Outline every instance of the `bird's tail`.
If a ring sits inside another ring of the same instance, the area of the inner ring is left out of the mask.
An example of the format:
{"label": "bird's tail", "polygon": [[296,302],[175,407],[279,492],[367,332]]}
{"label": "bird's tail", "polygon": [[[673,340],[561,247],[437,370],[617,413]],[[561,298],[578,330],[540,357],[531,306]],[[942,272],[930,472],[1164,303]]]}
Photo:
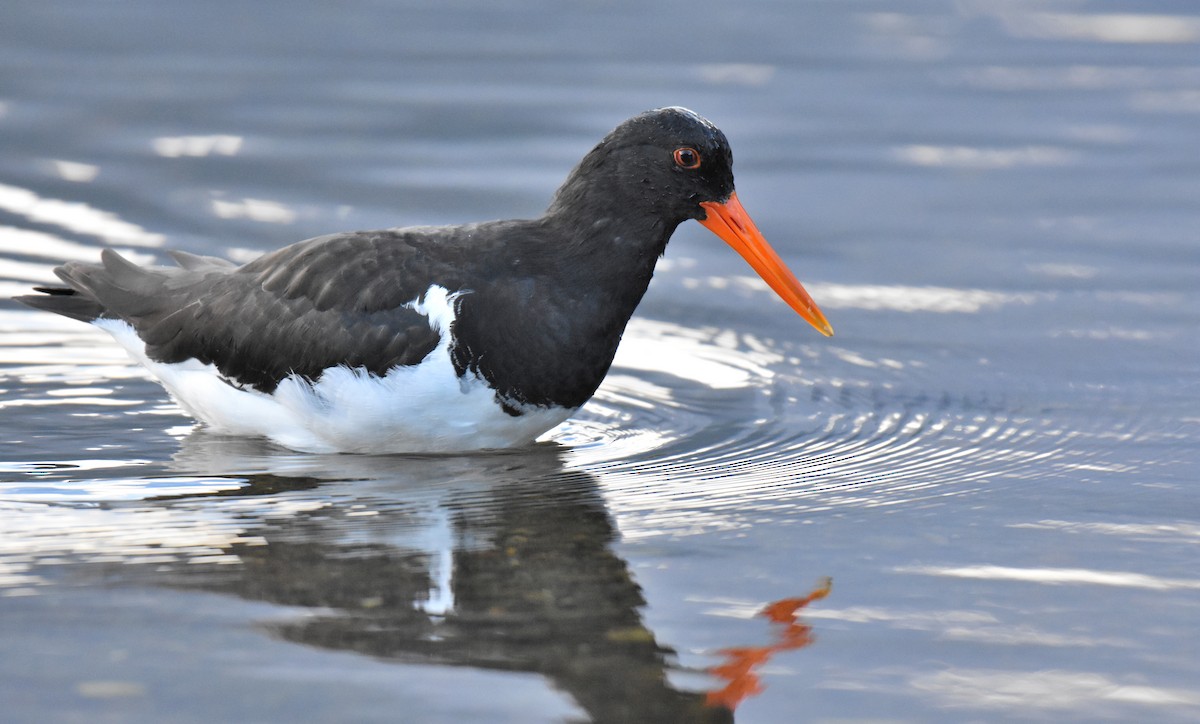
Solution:
{"label": "bird's tail", "polygon": [[48,311],[85,322],[91,322],[104,316],[106,310],[99,302],[75,289],[64,287],[34,287],[34,291],[41,294],[16,296],[13,300],[39,310]]}
{"label": "bird's tail", "polygon": [[55,313],[85,322],[91,322],[100,318],[124,317],[130,314],[136,315],[143,312],[148,300],[147,287],[162,286],[162,279],[148,270],[144,270],[111,250],[106,249],[102,252],[100,264],[69,262],[55,269],[55,274],[68,286],[50,286],[33,288],[41,294],[17,296],[14,300],[34,308]]}

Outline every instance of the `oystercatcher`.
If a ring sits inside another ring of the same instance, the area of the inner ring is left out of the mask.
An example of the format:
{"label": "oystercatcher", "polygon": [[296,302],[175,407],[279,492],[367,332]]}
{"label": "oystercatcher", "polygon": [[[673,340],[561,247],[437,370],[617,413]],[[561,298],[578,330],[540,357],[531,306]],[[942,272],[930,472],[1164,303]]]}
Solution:
{"label": "oystercatcher", "polygon": [[755,227],[735,194],[731,150],[721,130],[687,108],[670,107],[642,113],[616,126],[570,173],[541,218],[333,234],[295,243],[241,266],[219,259],[172,251],[177,267],[141,267],[106,249],[99,264],[69,262],[54,270],[67,286],[35,288],[42,294],[16,297],[25,304],[93,324],[109,333],[155,376],[184,410],[219,432],[266,437],[287,448],[312,452],[453,452],[521,446],[568,418],[592,396],[609,368],[626,325],[647,288],[672,232],[686,219],[696,219],[733,247],[794,310],[826,336],[833,332],[820,310]]}

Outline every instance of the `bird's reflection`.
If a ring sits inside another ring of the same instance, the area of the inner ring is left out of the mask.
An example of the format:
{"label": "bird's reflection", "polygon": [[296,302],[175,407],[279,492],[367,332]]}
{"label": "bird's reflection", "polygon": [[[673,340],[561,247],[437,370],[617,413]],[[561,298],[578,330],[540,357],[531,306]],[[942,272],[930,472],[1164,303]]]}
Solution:
{"label": "bird's reflection", "polygon": [[550,444],[519,453],[449,457],[312,456],[278,452],[257,443],[197,433],[185,441],[173,464],[180,472],[238,476],[249,482],[237,493],[247,524],[238,540],[224,548],[226,564],[193,563],[155,572],[158,583],[234,594],[243,598],[311,609],[315,615],[268,625],[274,635],[299,643],[396,660],[539,673],[568,693],[594,722],[732,722],[735,705],[754,691],[743,687],[741,696],[678,690],[668,679],[673,653],[644,624],[639,610],[646,602],[625,561],[614,554],[615,528],[593,475],[564,467],[562,449]]}

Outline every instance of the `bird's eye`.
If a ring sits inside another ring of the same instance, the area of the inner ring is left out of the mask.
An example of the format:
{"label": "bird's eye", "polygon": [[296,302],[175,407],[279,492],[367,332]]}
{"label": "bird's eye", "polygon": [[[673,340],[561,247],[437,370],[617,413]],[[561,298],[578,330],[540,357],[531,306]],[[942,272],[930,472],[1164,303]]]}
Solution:
{"label": "bird's eye", "polygon": [[684,147],[674,150],[674,159],[676,164],[682,168],[692,170],[699,168],[701,164],[701,158],[699,152],[690,147]]}

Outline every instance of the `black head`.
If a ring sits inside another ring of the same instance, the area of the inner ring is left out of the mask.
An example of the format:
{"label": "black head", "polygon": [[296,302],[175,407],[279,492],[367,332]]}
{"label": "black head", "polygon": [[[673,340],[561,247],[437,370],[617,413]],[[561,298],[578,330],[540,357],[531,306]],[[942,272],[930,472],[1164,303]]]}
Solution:
{"label": "black head", "polygon": [[686,219],[697,219],[738,252],[791,307],[824,335],[832,335],[832,329],[815,302],[763,237],[743,207],[734,190],[731,149],[723,133],[710,122],[685,108],[670,107],[642,113],[618,125],[581,161],[557,193],[547,213],[577,230],[596,231],[595,240],[586,232],[578,234],[590,249],[634,249],[646,272],[644,279],[648,284],[653,257],[662,254],[674,229]]}
{"label": "black head", "polygon": [[724,134],[708,120],[685,108],[667,107],[642,113],[623,122],[612,131],[585,157],[556,194],[551,210],[568,206],[604,206],[604,201],[631,211],[635,209],[656,216],[672,228],[686,219],[704,219],[706,213],[700,204],[704,202],[725,202],[734,191],[731,150]]}

